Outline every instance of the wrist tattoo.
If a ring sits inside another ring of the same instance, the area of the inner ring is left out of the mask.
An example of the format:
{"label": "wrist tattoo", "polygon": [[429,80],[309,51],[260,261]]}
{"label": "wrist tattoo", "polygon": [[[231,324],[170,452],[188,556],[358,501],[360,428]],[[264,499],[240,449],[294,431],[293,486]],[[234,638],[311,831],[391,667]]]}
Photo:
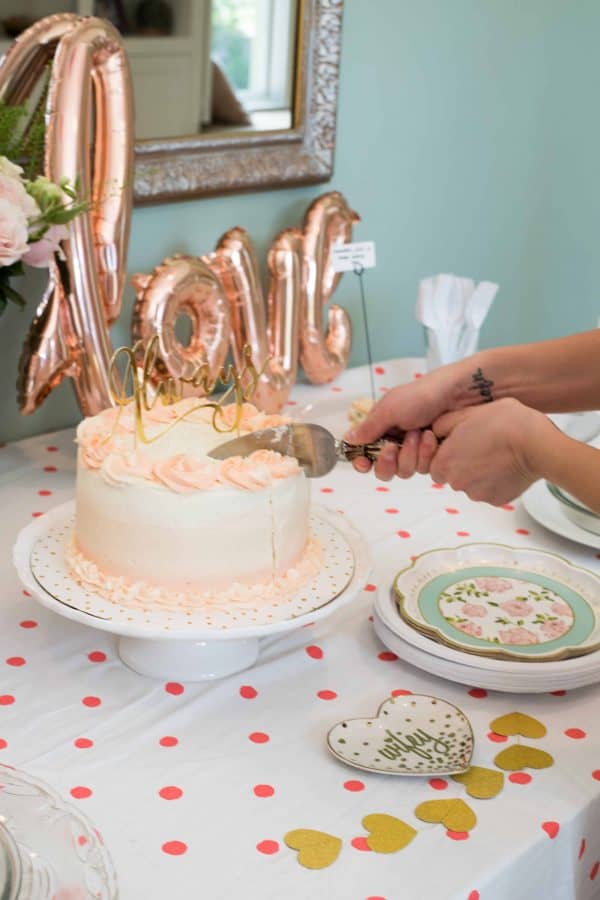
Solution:
{"label": "wrist tattoo", "polygon": [[483,373],[481,368],[478,368],[472,376],[472,381],[473,383],[469,389],[471,391],[477,391],[480,395],[483,402],[493,402],[492,388],[494,384],[494,382],[486,378]]}

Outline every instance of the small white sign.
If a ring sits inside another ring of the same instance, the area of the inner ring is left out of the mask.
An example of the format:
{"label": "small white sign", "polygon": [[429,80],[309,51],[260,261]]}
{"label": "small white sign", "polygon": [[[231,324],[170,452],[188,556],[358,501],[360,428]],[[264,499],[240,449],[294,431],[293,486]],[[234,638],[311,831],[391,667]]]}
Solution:
{"label": "small white sign", "polygon": [[375,244],[372,240],[363,242],[355,242],[335,245],[332,249],[332,265],[335,272],[359,271],[376,266]]}

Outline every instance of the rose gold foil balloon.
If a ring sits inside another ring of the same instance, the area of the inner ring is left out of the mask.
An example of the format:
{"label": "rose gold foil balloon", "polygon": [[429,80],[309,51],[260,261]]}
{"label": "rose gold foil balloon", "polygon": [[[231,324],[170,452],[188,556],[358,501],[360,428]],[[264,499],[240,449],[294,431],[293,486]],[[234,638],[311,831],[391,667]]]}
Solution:
{"label": "rose gold foil balloon", "polygon": [[28,99],[55,53],[58,41],[81,21],[79,16],[69,13],[62,13],[42,18],[16,38],[0,62],[0,100],[9,105],[19,105]]}
{"label": "rose gold foil balloon", "polygon": [[307,378],[314,383],[331,382],[347,365],[351,347],[352,331],[350,318],[344,309],[334,304],[329,308],[327,334],[323,334],[323,307],[330,301],[342,275],[334,272],[331,262],[331,250],[335,244],[351,241],[353,224],[359,221],[359,216],[349,208],[343,196],[337,192],[330,192],[319,197],[310,206],[304,219],[304,272],[303,311],[300,329],[300,360]]}
{"label": "rose gold foil balloon", "polygon": [[91,200],[92,208],[69,224],[70,237],[63,245],[67,265],[52,265],[50,287],[39,307],[24,346],[19,366],[18,395],[22,412],[32,412],[65,375],[71,375],[82,412],[90,416],[111,404],[108,370],[112,349],[107,325],[119,314],[124,282],[132,200],[133,140],[133,110],[131,81],[127,59],[118,33],[108,22],[95,18],[80,19],[70,16],[52,16],[37,23],[20,37],[0,68],[0,96],[15,102],[24,100],[36,82],[26,70],[29,65],[33,73],[41,57],[40,45],[46,48],[48,60],[58,37],[48,90],[45,173],[54,183],[65,177],[78,184],[82,196]]}
{"label": "rose gold foil balloon", "polygon": [[215,252],[204,258],[222,282],[229,301],[232,327],[232,350],[236,367],[243,367],[243,347],[251,347],[253,363],[258,370],[263,369],[253,400],[258,407],[267,412],[275,412],[281,409],[296,379],[298,352],[298,329],[301,300],[302,268],[302,234],[296,229],[288,229],[277,236],[269,252],[268,262],[271,278],[269,297],[268,319],[256,256],[247,231],[238,227],[226,232],[218,242]]}
{"label": "rose gold foil balloon", "polygon": [[[202,364],[207,363],[211,380],[215,379],[227,356],[231,335],[229,306],[221,283],[205,262],[198,258],[187,256],[177,256],[166,260],[149,275],[134,275],[132,281],[138,297],[133,310],[132,333],[134,342],[140,340],[147,346],[154,336],[158,337],[156,372],[174,378],[191,378]],[[178,339],[175,332],[176,321],[181,314],[187,314],[192,321],[192,337],[186,348]]]}

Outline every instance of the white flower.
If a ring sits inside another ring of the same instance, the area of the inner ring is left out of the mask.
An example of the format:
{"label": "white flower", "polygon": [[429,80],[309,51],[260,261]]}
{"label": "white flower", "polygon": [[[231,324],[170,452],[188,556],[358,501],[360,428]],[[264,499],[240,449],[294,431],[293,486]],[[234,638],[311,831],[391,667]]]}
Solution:
{"label": "white flower", "polygon": [[22,167],[16,164],[12,163],[9,159],[4,156],[0,156],[0,174],[5,175],[9,177],[20,181],[24,171]]}
{"label": "white flower", "polygon": [[28,220],[33,220],[38,219],[40,215],[40,211],[38,206],[34,199],[28,194],[21,182],[7,175],[0,172],[0,198],[4,199],[16,206],[20,209]]}
{"label": "white flower", "polygon": [[65,225],[52,225],[42,238],[36,242],[30,244],[27,252],[23,258],[23,262],[30,266],[39,268],[48,267],[53,258],[56,253],[61,254],[60,242],[68,238],[69,232]]}
{"label": "white flower", "polygon": [[28,230],[27,221],[23,210],[3,197],[0,197],[0,267],[9,266],[21,259],[28,249]]}

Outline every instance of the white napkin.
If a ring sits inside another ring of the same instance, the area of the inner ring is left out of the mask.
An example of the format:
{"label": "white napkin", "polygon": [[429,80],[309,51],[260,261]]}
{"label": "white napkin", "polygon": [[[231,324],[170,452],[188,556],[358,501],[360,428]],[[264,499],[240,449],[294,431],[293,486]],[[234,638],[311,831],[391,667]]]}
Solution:
{"label": "white napkin", "polygon": [[450,274],[441,274],[421,281],[416,304],[416,317],[424,326],[427,338],[427,363],[429,369],[461,359],[474,353],[477,348],[480,328],[490,308],[498,289],[498,285],[484,281],[476,285],[472,279],[458,277]]}

